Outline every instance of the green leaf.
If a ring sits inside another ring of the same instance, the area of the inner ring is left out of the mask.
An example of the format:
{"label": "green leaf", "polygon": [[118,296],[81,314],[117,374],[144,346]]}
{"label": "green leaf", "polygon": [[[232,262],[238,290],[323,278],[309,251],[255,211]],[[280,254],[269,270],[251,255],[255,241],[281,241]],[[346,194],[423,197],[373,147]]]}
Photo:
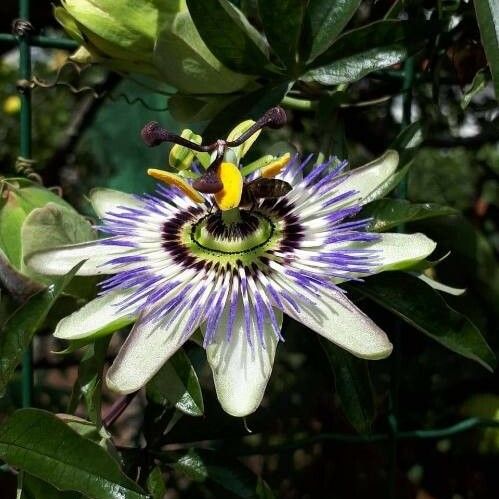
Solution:
{"label": "green leaf", "polygon": [[461,100],[461,107],[464,111],[467,108],[474,96],[484,89],[487,84],[487,78],[485,70],[479,70],[475,75],[472,82],[469,86],[465,91]]}
{"label": "green leaf", "polygon": [[201,389],[197,375],[188,357],[182,350],[178,350],[174,355],[147,384],[147,394],[150,399],[159,404],[164,405],[169,403],[174,405],[179,410],[191,416],[201,416],[204,412],[204,407]]}
{"label": "green leaf", "polygon": [[331,46],[333,42],[340,34],[346,25],[351,19],[361,3],[361,0],[310,0],[307,9],[303,31],[308,54],[309,61],[313,60]]}
{"label": "green leaf", "polygon": [[330,342],[324,339],[320,338],[321,344],[325,351],[334,373],[335,377],[336,392],[339,398],[345,414],[347,418],[358,433],[365,433],[369,431],[373,422],[375,415],[374,397],[368,368],[368,364],[366,360],[355,357],[345,350]]}
{"label": "green leaf", "polygon": [[223,63],[229,68],[244,74],[262,75],[268,63],[268,48],[265,41],[258,31],[251,25],[242,12],[227,0],[187,0],[189,11],[198,31],[211,52]]}
{"label": "green leaf", "polygon": [[27,499],[80,499],[82,498],[81,494],[74,492],[61,492],[46,482],[39,479],[32,475],[25,473],[23,477],[22,484],[23,496]]}
{"label": "green leaf", "polygon": [[5,178],[0,180],[0,248],[5,254],[12,265],[17,269],[21,269],[22,261],[21,234],[21,228],[25,219],[32,210],[44,206],[50,202],[72,211],[72,207],[61,198],[54,193],[38,184],[22,178]]}
{"label": "green leaf", "polygon": [[153,499],[164,499],[166,496],[166,485],[161,470],[158,466],[154,466],[147,478],[147,488],[151,495]]}
{"label": "green leaf", "polygon": [[222,457],[214,452],[197,449],[196,451],[191,450],[183,456],[174,464],[174,468],[183,473],[191,479],[198,482],[212,481],[224,489],[234,494],[234,497],[251,498],[257,497],[258,481],[256,476],[247,468],[237,461],[229,460]]}
{"label": "green leaf", "polygon": [[313,69],[304,75],[304,79],[313,80],[325,85],[335,85],[355,81],[376,70],[385,68],[401,62],[409,55],[417,51],[426,42],[431,32],[429,28],[433,23],[394,21],[378,21],[364,27],[345,33],[325,52],[316,59],[311,65]]}
{"label": "green leaf", "polygon": [[26,219],[22,228],[22,247],[23,257],[34,252],[57,246],[83,242],[96,239],[96,234],[91,225],[84,217],[80,215],[73,209],[69,210],[49,202],[46,206],[33,210]]}
{"label": "green leaf", "polygon": [[233,72],[221,63],[209,49],[201,37],[188,11],[182,11],[173,16],[166,15],[159,26],[159,30],[154,48],[153,59],[163,80],[172,85],[182,93],[191,94],[223,94],[241,90],[251,80],[248,76]]}
{"label": "green leaf", "polygon": [[410,124],[406,127],[402,129],[393,141],[389,148],[396,149],[399,153],[400,159],[399,166],[399,170],[410,164],[416,155],[424,139],[422,125],[420,121],[417,121]]}
{"label": "green leaf", "polygon": [[45,481],[62,491],[76,491],[95,499],[145,499],[150,497],[142,492],[140,488],[120,470],[117,462],[98,445],[79,435],[51,413],[35,409],[22,409],[15,412],[0,428],[0,457],[9,464]]}
{"label": "green leaf", "polygon": [[377,232],[382,232],[404,223],[430,218],[456,214],[458,211],[453,208],[430,203],[418,204],[413,204],[406,200],[398,199],[378,199],[364,206],[358,217],[361,218],[374,218],[368,229]]}
{"label": "green leaf", "polygon": [[497,303],[499,303],[499,269],[495,252],[488,239],[466,218],[462,216],[438,218],[427,222],[421,222],[420,230],[436,241],[439,247],[443,253],[450,252],[449,258],[441,264],[446,268],[446,277],[450,279],[450,283],[461,287],[472,287],[473,293],[493,310],[497,310]]}
{"label": "green leaf", "polygon": [[85,402],[89,419],[100,427],[101,423],[101,405],[103,378],[103,368],[108,345],[110,340],[110,336],[98,339],[93,344],[89,345],[80,363],[78,373],[78,383]]}
{"label": "green leaf", "polygon": [[474,360],[491,371],[496,366],[496,359],[494,354],[478,329],[469,319],[448,306],[439,293],[413,275],[397,272],[386,272],[374,276],[370,276],[364,284],[347,284],[347,288],[352,288],[394,313],[411,325],[447,348],[467,358]]}
{"label": "green leaf", "polygon": [[[53,277],[36,273],[25,264],[25,258],[33,252],[51,248],[55,246],[62,246],[68,244],[87,242],[96,238],[96,233],[89,222],[73,208],[68,208],[51,202],[42,207],[32,211],[23,223],[21,231],[22,249],[22,258],[21,269],[23,273],[42,283],[49,284],[53,282]],[[96,277],[76,277],[65,291],[69,294],[84,298],[94,297]]]}
{"label": "green leaf", "polygon": [[499,100],[499,3],[495,0],[474,0],[475,8],[482,41],[493,78],[496,97]]}
{"label": "green leaf", "polygon": [[288,73],[293,75],[297,62],[297,52],[299,45],[304,16],[307,3],[305,0],[281,0],[277,2],[273,2],[265,0],[258,0],[258,7],[264,30],[266,35],[272,49],[288,69]]}
{"label": "green leaf", "polygon": [[18,364],[20,363],[23,354],[28,347],[34,335],[45,319],[50,310],[60,295],[71,281],[81,264],[74,268],[63,278],[59,279],[45,289],[32,296],[19,308],[15,312],[4,325],[0,334],[0,394],[3,393]]}
{"label": "green leaf", "polygon": [[407,126],[401,130],[397,136],[393,141],[390,147],[391,148],[396,150],[400,153],[408,149],[414,149],[421,145],[423,141],[423,135],[422,126],[420,121],[415,121]]}
{"label": "green leaf", "polygon": [[259,499],[275,499],[275,496],[268,484],[260,477],[258,479],[258,483],[256,493],[256,497]]}

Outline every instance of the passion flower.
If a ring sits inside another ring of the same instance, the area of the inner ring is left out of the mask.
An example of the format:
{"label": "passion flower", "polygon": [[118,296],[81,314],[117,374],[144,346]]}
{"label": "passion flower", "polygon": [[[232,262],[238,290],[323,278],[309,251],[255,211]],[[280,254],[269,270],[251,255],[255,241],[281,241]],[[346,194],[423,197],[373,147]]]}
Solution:
{"label": "passion flower", "polygon": [[[212,165],[192,182],[171,173],[153,170],[149,173],[169,185],[158,185],[156,193],[137,196],[103,190],[93,193],[91,202],[102,219],[101,231],[108,237],[89,243],[56,248],[31,255],[27,261],[37,272],[62,275],[84,259],[79,275],[111,274],[101,284],[101,295],[58,324],[55,337],[73,340],[106,334],[131,321],[136,322],[107,374],[107,385],[116,392],[129,393],[143,387],[197,329],[201,330],[218,397],[225,411],[236,416],[244,416],[257,410],[270,376],[277,347],[283,336],[281,329],[284,313],[360,358],[381,359],[391,354],[392,346],[386,334],[348,299],[339,283],[409,264],[427,256],[435,249],[435,243],[422,234],[372,233],[367,230],[369,221],[355,218],[364,203],[373,198],[397,167],[398,153],[389,151],[377,161],[346,173],[346,162],[327,161],[311,168],[311,158],[301,160],[284,156],[250,174],[252,168],[240,169],[241,147],[263,122],[259,120],[240,141],[217,141],[216,146],[192,147],[201,154],[212,149]],[[164,140],[175,141],[183,147],[190,145],[156,126],[148,126],[144,136],[151,146]],[[257,179],[268,179],[277,174],[277,184]]]}

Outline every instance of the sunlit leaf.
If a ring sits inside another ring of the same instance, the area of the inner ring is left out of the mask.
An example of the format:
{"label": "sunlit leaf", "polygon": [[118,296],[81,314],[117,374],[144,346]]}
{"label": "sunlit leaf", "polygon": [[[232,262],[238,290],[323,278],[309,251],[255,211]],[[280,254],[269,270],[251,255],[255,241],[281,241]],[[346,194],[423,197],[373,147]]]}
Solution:
{"label": "sunlit leaf", "polygon": [[345,33],[327,50],[316,59],[311,65],[313,69],[305,75],[303,79],[312,80],[325,85],[335,85],[355,81],[359,79],[373,71],[391,66],[402,61],[410,54],[420,49],[427,40],[431,30],[429,29],[430,23],[421,23],[389,20],[375,22],[367,26]]}
{"label": "sunlit leaf", "polygon": [[7,384],[14,373],[15,369],[20,362],[23,354],[28,347],[34,335],[45,319],[50,310],[60,295],[70,282],[80,266],[81,263],[65,276],[41,291],[31,297],[19,308],[15,312],[4,325],[0,333],[0,394],[4,392]]}
{"label": "sunlit leaf", "polygon": [[499,2],[496,0],[474,0],[474,3],[482,41],[491,71],[494,82],[496,96],[499,100]]}
{"label": "sunlit leaf", "polygon": [[179,410],[191,416],[199,416],[203,415],[204,407],[201,389],[196,373],[188,357],[182,350],[178,350],[151,380],[147,386],[147,394],[150,399],[159,404],[173,404]]}
{"label": "sunlit leaf", "polygon": [[18,468],[46,481],[58,489],[64,491],[70,490],[77,491],[96,499],[147,499],[148,495],[144,494],[139,487],[120,470],[117,462],[98,445],[79,435],[58,418],[45,411],[34,409],[21,409],[13,414],[0,428],[0,457],[12,466]]}
{"label": "sunlit leaf", "polygon": [[[244,87],[250,79],[244,75],[233,72],[225,66],[222,59],[215,57],[217,55],[200,35],[200,30],[196,28],[189,11],[181,11],[173,16],[165,15],[161,23],[154,48],[153,60],[163,79],[183,93],[206,94],[212,93],[221,94],[237,91]],[[201,8],[204,2],[197,2]]]}
{"label": "sunlit leaf", "polygon": [[365,206],[359,214],[359,218],[371,218],[373,219],[369,226],[369,230],[380,232],[388,230],[401,224],[424,219],[455,214],[458,212],[455,209],[448,207],[430,203],[418,204],[413,204],[406,200],[398,199],[378,199]]}
{"label": "sunlit leaf", "polygon": [[147,489],[151,494],[153,499],[164,499],[166,495],[166,485],[161,470],[158,466],[154,466],[152,470],[149,474],[147,478]]}
{"label": "sunlit leaf", "polygon": [[89,345],[80,363],[78,373],[78,383],[86,405],[88,416],[94,423],[100,426],[101,422],[101,408],[103,379],[102,377],[105,358],[110,337],[104,337],[96,340],[93,344]]}

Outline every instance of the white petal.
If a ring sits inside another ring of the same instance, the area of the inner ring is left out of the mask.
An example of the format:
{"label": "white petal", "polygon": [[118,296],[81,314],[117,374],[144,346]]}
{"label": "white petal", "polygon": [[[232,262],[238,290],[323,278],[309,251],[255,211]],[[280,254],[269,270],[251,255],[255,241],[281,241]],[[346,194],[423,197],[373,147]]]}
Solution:
{"label": "white petal", "polygon": [[369,245],[369,249],[380,250],[381,265],[375,269],[374,273],[380,272],[386,270],[394,270],[405,267],[426,257],[432,253],[436,247],[436,243],[422,233],[407,234],[391,233],[382,233],[381,239]]}
{"label": "white petal", "polygon": [[178,315],[176,308],[173,311],[165,315],[160,322],[153,320],[146,322],[147,314],[143,313],[128,336],[108,372],[106,378],[106,384],[113,391],[124,394],[131,393],[143,387],[181,346],[190,336],[182,334],[190,321],[191,317],[190,313],[182,313]]}
{"label": "white petal", "polygon": [[124,299],[128,297],[134,291],[130,290],[128,291],[116,291],[110,292],[89,302],[83,307],[77,311],[61,320],[55,329],[54,336],[58,338],[69,340],[81,339],[98,333],[98,337],[110,333],[132,322],[135,318],[128,308],[120,312],[120,305]]}
{"label": "white petal", "polygon": [[354,305],[341,292],[325,292],[317,298],[315,303],[306,303],[300,305],[301,310],[298,314],[295,309],[286,307],[286,313],[319,334],[358,357],[369,359],[381,359],[387,357],[392,352],[392,346],[386,334],[368,317]]}
{"label": "white petal", "polygon": [[377,196],[369,196],[375,191],[396,171],[399,160],[399,155],[397,151],[393,150],[388,150],[380,157],[367,164],[348,172],[348,177],[337,188],[338,194],[353,190],[358,192],[355,198],[359,198],[362,204],[375,200]]}
{"label": "white petal", "polygon": [[32,253],[26,257],[26,264],[32,269],[40,274],[51,275],[65,275],[75,266],[82,261],[87,260],[78,271],[76,275],[83,276],[117,273],[117,267],[103,265],[115,256],[130,249],[120,246],[102,245],[100,241],[93,241],[91,242],[57,247]]}
{"label": "white petal", "polygon": [[121,207],[139,208],[143,206],[140,200],[136,197],[130,194],[111,189],[103,188],[95,188],[90,193],[90,201],[94,210],[99,218],[103,218],[107,212],[116,211]]}
{"label": "white petal", "polygon": [[[257,337],[255,325],[252,319],[252,347],[247,340],[244,324],[242,305],[238,309],[231,338],[227,340],[227,306],[221,319],[213,342],[206,349],[208,361],[213,373],[217,396],[223,409],[232,416],[243,417],[254,412],[259,406],[272,371],[272,368],[278,341],[269,323],[264,324],[265,349],[260,343]],[[282,326],[282,313],[276,310],[276,318]]]}

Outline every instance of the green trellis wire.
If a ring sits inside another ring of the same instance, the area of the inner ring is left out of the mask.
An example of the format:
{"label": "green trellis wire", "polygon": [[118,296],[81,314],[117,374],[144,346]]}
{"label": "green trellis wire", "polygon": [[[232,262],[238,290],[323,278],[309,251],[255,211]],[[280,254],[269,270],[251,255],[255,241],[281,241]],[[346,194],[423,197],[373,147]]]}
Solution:
{"label": "green trellis wire", "polygon": [[[359,444],[368,443],[389,442],[391,447],[389,463],[388,488],[390,497],[396,497],[396,486],[397,444],[400,440],[415,439],[436,439],[449,438],[476,428],[499,428],[499,421],[479,418],[469,418],[444,428],[403,431],[398,430],[397,413],[397,395],[399,380],[399,349],[395,350],[393,367],[392,405],[389,417],[390,429],[389,433],[382,433],[366,435],[355,435],[332,433],[326,433],[276,446],[245,451],[239,454],[265,454],[289,451],[319,442],[330,441]],[[77,48],[77,44],[69,39],[47,36],[36,36],[31,33],[33,27],[29,24],[30,14],[30,0],[19,0],[19,19],[13,23],[13,34],[0,33],[0,44],[17,45],[19,49],[19,79],[18,86],[21,98],[19,156],[24,160],[30,160],[32,156],[32,117],[31,94],[32,71],[31,60],[31,47],[36,47],[71,50]],[[411,122],[412,89],[414,78],[414,60],[410,57],[404,66],[402,77],[403,81],[403,127]],[[22,366],[22,407],[30,407],[33,403],[33,363],[32,346],[24,355]],[[406,186],[403,182],[398,194],[401,198],[406,196]]]}

